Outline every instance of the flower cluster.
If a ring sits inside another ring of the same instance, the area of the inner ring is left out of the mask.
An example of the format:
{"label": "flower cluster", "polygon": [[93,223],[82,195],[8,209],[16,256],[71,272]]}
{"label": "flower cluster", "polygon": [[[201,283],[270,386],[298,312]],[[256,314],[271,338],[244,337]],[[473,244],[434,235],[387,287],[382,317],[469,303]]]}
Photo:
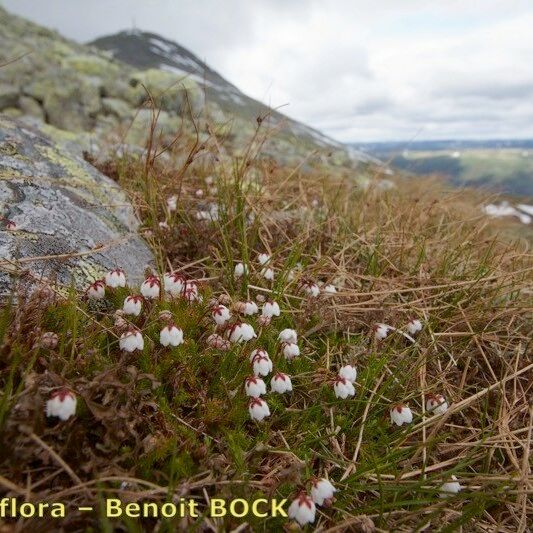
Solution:
{"label": "flower cluster", "polygon": [[[214,322],[212,333],[205,340],[207,347],[222,351],[229,351],[232,345],[245,343],[263,336],[263,332],[281,312],[280,306],[276,301],[261,294],[254,300],[249,299],[233,303],[226,293],[209,301],[206,312],[208,320]],[[119,347],[124,352],[131,353],[144,350],[145,342],[140,327],[145,323],[141,316],[145,307],[149,311],[154,309],[153,301],[162,298],[181,298],[190,303],[203,301],[197,283],[178,272],[167,272],[161,278],[153,275],[146,278],[140,287],[140,294],[131,294],[125,297],[122,308],[115,312],[115,327],[120,332]],[[293,392],[293,382],[288,374],[274,370],[274,364],[267,351],[261,347],[256,347],[248,354],[252,372],[244,381],[244,391],[247,398],[250,418],[259,423],[272,415],[265,397],[270,393],[283,394]],[[336,489],[327,478],[312,478],[309,489],[300,491],[289,507],[289,516],[301,525],[315,522],[316,506],[330,507],[333,503]],[[65,421],[76,413],[76,395],[67,389],[60,389],[52,394],[46,405],[46,414]],[[105,298],[107,289],[114,290],[128,286],[123,269],[117,268],[108,272],[103,278],[92,283],[85,292],[86,297],[97,300]],[[344,400],[354,397],[358,370],[352,363],[340,366],[332,384],[335,397]],[[159,344],[164,347],[178,347],[186,341],[184,331],[175,324],[172,311],[164,310],[159,313],[159,318],[163,323],[159,333]],[[289,362],[301,355],[297,331],[287,328],[280,331],[277,337],[278,347],[275,353]],[[374,326],[374,336],[377,341],[383,341],[393,330],[410,339],[424,329],[422,322],[413,318],[401,330],[382,322]],[[335,284],[316,283],[307,279],[300,279],[298,286],[308,297],[331,296],[338,294]],[[389,410],[391,424],[401,426],[412,423],[414,416],[407,403],[395,403]],[[442,394],[428,394],[425,398],[425,411],[431,415],[442,415],[448,410],[448,403]],[[262,276],[272,281],[275,275],[272,258],[268,253],[260,253],[257,257],[257,264]],[[458,492],[462,485],[453,477],[439,488],[439,493],[442,498]],[[240,261],[234,268],[234,276],[238,279],[248,274],[248,266]],[[57,347],[57,334],[46,344]],[[141,317],[134,322],[138,327],[129,322],[127,317]],[[289,273],[289,277],[297,275],[301,268],[297,268]],[[244,317],[250,317],[251,324],[244,321]],[[260,327],[256,333],[254,324]]]}

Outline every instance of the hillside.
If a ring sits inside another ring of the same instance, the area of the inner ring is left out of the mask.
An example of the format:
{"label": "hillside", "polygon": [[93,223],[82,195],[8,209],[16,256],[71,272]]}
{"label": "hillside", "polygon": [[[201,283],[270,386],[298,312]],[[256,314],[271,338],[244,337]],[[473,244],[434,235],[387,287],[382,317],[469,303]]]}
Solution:
{"label": "hillside", "polygon": [[[443,531],[525,533],[533,519],[531,466],[533,362],[531,348],[531,295],[533,264],[529,242],[482,212],[489,199],[482,191],[454,190],[432,179],[381,179],[381,168],[352,158],[342,147],[333,152],[309,137],[273,128],[271,121],[245,118],[246,103],[234,118],[222,102],[206,102],[198,76],[134,66],[0,11],[0,98],[5,116],[0,116],[0,289],[9,293],[0,300],[0,531],[311,532],[382,532]],[[217,79],[220,94],[237,90]]]}
{"label": "hillside", "polygon": [[[260,147],[264,155],[285,163],[302,157],[328,164],[350,168],[376,160],[358,151],[347,148],[304,125],[290,119],[247,97],[187,51],[175,44],[150,34],[122,34],[97,41],[100,46],[114,42],[117,49],[123,50],[117,60],[94,46],[85,46],[66,39],[54,32],[12,15],[0,7],[0,64],[4,65],[0,70],[0,111],[14,118],[30,116],[63,130],[94,133],[103,146],[126,143],[143,147],[152,117],[147,105],[152,97],[158,109],[158,129],[170,142],[172,135],[184,128],[193,133],[195,120],[203,136],[210,127],[235,148],[253,137],[259,116],[265,121],[264,126],[276,133]],[[138,58],[135,65],[130,64],[132,55]],[[129,64],[118,59],[128,60]]]}
{"label": "hillside", "polygon": [[107,52],[114,58],[140,69],[158,69],[192,79],[200,86],[205,93],[208,101],[214,102],[229,116],[242,118],[245,122],[253,122],[259,116],[269,113],[274,127],[284,124],[283,130],[296,138],[306,139],[310,144],[328,150],[346,150],[354,161],[380,163],[376,159],[362,151],[343,145],[304,124],[293,120],[242,93],[240,90],[212,69],[191,52],[173,41],[152,33],[133,30],[102,37],[93,41],[89,44]]}

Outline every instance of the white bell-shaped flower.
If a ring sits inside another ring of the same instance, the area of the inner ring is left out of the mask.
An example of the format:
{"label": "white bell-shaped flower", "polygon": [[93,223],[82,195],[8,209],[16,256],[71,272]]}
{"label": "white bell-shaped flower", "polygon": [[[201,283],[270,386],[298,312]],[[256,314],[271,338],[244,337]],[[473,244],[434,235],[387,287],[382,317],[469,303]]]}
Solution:
{"label": "white bell-shaped flower", "polygon": [[257,259],[260,265],[264,266],[265,265],[269,262],[271,258],[269,254],[264,253],[260,253],[259,255],[258,253]]}
{"label": "white bell-shaped flower", "polygon": [[271,360],[268,356],[260,355],[256,355],[252,361],[253,371],[254,375],[259,376],[267,376],[273,369],[273,364]]}
{"label": "white bell-shaped flower", "polygon": [[316,508],[314,502],[305,492],[301,492],[288,508],[288,516],[302,526],[315,521]]}
{"label": "white bell-shaped flower", "polygon": [[278,303],[272,300],[268,300],[263,304],[262,311],[262,316],[273,317],[275,316],[278,317],[280,316],[280,308]]}
{"label": "white bell-shaped flower", "polygon": [[258,397],[266,393],[266,385],[264,381],[260,377],[256,376],[252,376],[245,379],[245,391],[248,396],[253,397]]}
{"label": "white bell-shaped flower", "polygon": [[121,349],[127,352],[133,352],[136,350],[142,351],[144,348],[144,340],[140,331],[135,329],[131,329],[122,334],[119,341],[119,345]]}
{"label": "white bell-shaped flower", "polygon": [[444,414],[448,409],[448,404],[444,396],[440,394],[429,394],[426,398],[426,412],[433,414]]}
{"label": "white bell-shaped flower", "polygon": [[355,395],[355,389],[353,384],[345,378],[338,376],[335,380],[333,386],[335,394],[337,398],[345,399]]}
{"label": "white bell-shaped flower", "polygon": [[281,394],[292,391],[292,383],[290,377],[286,374],[279,372],[277,372],[272,378],[270,383],[272,392],[275,392]]}
{"label": "white bell-shaped flower", "polygon": [[183,344],[184,340],[183,331],[174,324],[169,324],[164,327],[160,332],[160,344],[163,346],[177,346]]}
{"label": "white bell-shaped flower", "polygon": [[385,339],[388,335],[391,330],[391,329],[388,325],[379,323],[381,324],[376,324],[374,327],[374,333],[375,339],[379,341]]}
{"label": "white bell-shaped flower", "polygon": [[143,297],[139,295],[130,295],[125,298],[123,305],[123,312],[127,315],[139,316],[142,310],[142,305]]}
{"label": "white bell-shaped flower", "polygon": [[237,263],[234,269],[234,276],[235,278],[239,278],[248,273],[248,268],[244,263],[240,262],[238,263]]}
{"label": "white bell-shaped flower", "polygon": [[414,335],[421,331],[423,328],[422,322],[417,319],[413,319],[408,322],[406,327],[410,335]]}
{"label": "white bell-shaped flower", "polygon": [[319,479],[313,479],[311,485],[312,483],[311,494],[312,498],[316,505],[320,505],[321,507],[325,503],[331,502],[337,489],[333,485],[329,480],[325,478]]}
{"label": "white bell-shaped flower", "polygon": [[113,288],[122,287],[126,287],[126,278],[125,274],[123,270],[119,268],[112,270],[106,274],[104,279],[107,286]]}
{"label": "white bell-shaped flower", "polygon": [[311,297],[315,298],[319,296],[320,292],[320,288],[319,287],[316,283],[310,281],[306,281],[302,283],[302,287],[306,294]]}
{"label": "white bell-shaped flower", "polygon": [[336,289],[335,285],[331,284],[325,284],[322,289],[323,293],[327,294],[328,295],[333,295],[337,293],[337,289]]}
{"label": "white bell-shaped flower", "polygon": [[77,402],[75,394],[71,391],[65,388],[63,388],[52,392],[46,404],[46,417],[58,417],[60,420],[65,421],[72,416],[75,415]]}
{"label": "white bell-shaped flower", "polygon": [[168,197],[166,201],[169,212],[173,212],[177,210],[177,196],[173,195],[173,196]]}
{"label": "white bell-shaped flower", "polygon": [[391,422],[399,426],[411,423],[413,419],[413,415],[411,410],[408,406],[401,404],[397,404],[399,405],[394,406],[390,411]]}
{"label": "white bell-shaped flower", "polygon": [[440,488],[439,496],[442,498],[450,497],[460,492],[462,488],[455,475],[451,475],[451,481],[444,483]]}
{"label": "white bell-shaped flower", "polygon": [[339,376],[346,379],[347,380],[352,383],[355,383],[357,376],[357,371],[355,367],[351,365],[345,365],[340,368],[339,372]]}
{"label": "white bell-shaped flower", "polygon": [[261,276],[267,280],[270,281],[274,280],[275,276],[274,270],[270,267],[266,267],[261,270]]}
{"label": "white bell-shaped flower", "polygon": [[270,358],[268,353],[265,349],[261,348],[257,348],[252,351],[249,357],[250,362],[253,362],[254,358],[259,355],[269,358]]}
{"label": "white bell-shaped flower", "polygon": [[178,273],[169,272],[164,274],[164,279],[163,277],[165,291],[176,297],[181,294],[186,283],[186,279],[182,274]]}
{"label": "white bell-shaped flower", "polygon": [[245,342],[257,337],[257,336],[252,326],[248,324],[240,322],[236,322],[229,330],[229,340],[232,342]]}
{"label": "white bell-shaped flower", "polygon": [[87,297],[94,300],[102,300],[105,296],[105,282],[102,280],[97,280],[89,286],[86,291]]}
{"label": "white bell-shaped flower", "polygon": [[258,312],[258,308],[257,304],[253,301],[248,301],[244,302],[237,302],[235,305],[235,310],[239,313],[246,316],[250,316],[255,314]]}
{"label": "white bell-shaped flower", "polygon": [[225,306],[221,304],[217,304],[219,305],[214,306],[212,310],[212,316],[216,324],[220,326],[223,326],[230,320],[231,316],[230,310]]}
{"label": "white bell-shaped flower", "polygon": [[159,298],[160,294],[161,283],[159,279],[155,276],[149,276],[143,283],[140,288],[140,291],[143,296],[148,299],[155,299]]}
{"label": "white bell-shaped flower", "polygon": [[297,342],[297,333],[294,329],[290,329],[288,328],[281,331],[278,336],[278,340],[282,342],[298,343]]}
{"label": "white bell-shaped flower", "polygon": [[256,397],[250,399],[249,406],[249,413],[252,420],[262,421],[266,417],[270,416],[270,412],[267,402],[260,398]]}
{"label": "white bell-shaped flower", "polygon": [[298,344],[295,343],[285,342],[283,343],[282,344],[282,350],[283,354],[287,360],[291,360],[300,355],[300,350]]}

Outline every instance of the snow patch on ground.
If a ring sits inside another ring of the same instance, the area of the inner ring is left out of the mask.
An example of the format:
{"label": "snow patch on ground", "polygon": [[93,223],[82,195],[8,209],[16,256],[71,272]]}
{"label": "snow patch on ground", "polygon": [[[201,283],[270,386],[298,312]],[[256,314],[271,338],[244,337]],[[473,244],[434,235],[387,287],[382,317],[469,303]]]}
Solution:
{"label": "snow patch on ground", "polygon": [[533,220],[533,206],[525,204],[519,204],[515,207],[505,200],[497,204],[489,204],[483,207],[483,211],[488,215],[495,218],[510,217],[515,217],[519,219],[522,224],[530,224]]}

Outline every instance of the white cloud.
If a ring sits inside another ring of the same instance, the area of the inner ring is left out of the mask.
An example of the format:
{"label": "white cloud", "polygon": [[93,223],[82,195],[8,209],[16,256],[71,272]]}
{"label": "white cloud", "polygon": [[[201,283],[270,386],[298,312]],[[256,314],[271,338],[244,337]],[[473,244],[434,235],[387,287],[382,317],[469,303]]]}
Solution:
{"label": "white cloud", "polygon": [[275,106],[290,104],[282,111],[341,140],[369,141],[387,139],[483,137],[504,137],[533,136],[533,70],[530,65],[533,54],[533,6],[529,0],[448,0],[444,2],[381,0],[207,0],[93,0],[89,9],[85,0],[50,0],[42,3],[31,0],[4,0],[6,7],[82,41],[129,27],[133,18],[140,28],[159,33],[189,48],[247,94]]}

